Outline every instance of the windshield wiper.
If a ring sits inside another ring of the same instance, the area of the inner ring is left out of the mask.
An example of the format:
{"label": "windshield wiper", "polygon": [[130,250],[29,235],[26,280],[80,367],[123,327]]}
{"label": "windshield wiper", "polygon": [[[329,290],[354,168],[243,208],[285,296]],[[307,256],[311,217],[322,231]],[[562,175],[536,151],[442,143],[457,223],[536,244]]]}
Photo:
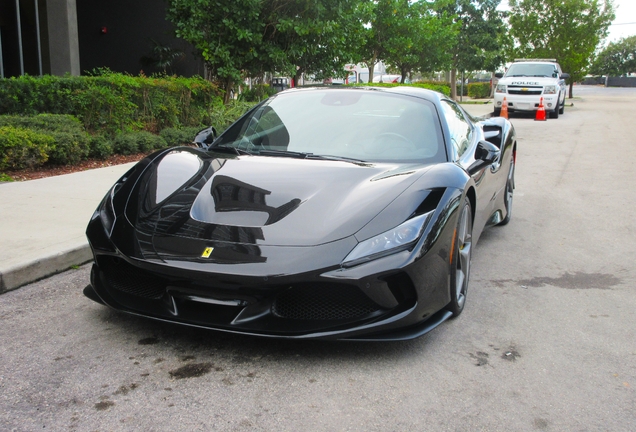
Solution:
{"label": "windshield wiper", "polygon": [[283,150],[263,149],[257,154],[265,156],[279,156],[296,158],[303,159],[314,159],[325,160],[342,161],[356,164],[361,165],[370,165],[365,161],[358,159],[340,156],[328,155],[315,154],[310,152],[299,152]]}
{"label": "windshield wiper", "polygon": [[362,166],[369,166],[372,165],[368,162],[360,159],[341,156],[328,155],[310,154],[306,158],[317,159],[328,160],[348,162],[356,164]]}
{"label": "windshield wiper", "polygon": [[258,152],[258,155],[265,156],[278,156],[296,158],[304,159],[313,154],[312,153],[298,152],[283,150],[263,149]]}
{"label": "windshield wiper", "polygon": [[253,154],[249,152],[232,146],[228,146],[220,145],[218,146],[210,147],[209,146],[208,151],[215,151],[228,153],[232,153],[236,155],[251,155]]}

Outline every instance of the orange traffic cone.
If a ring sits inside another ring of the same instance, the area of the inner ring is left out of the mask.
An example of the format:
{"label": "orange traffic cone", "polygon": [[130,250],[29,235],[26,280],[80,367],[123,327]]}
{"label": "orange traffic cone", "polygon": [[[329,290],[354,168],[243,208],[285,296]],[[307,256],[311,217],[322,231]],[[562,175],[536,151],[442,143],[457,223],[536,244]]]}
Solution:
{"label": "orange traffic cone", "polygon": [[536,113],[535,121],[546,121],[546,114],[545,109],[543,103],[543,99],[541,96],[538,109]]}
{"label": "orange traffic cone", "polygon": [[506,119],[508,119],[508,104],[505,96],[504,98],[501,110],[500,111],[500,117],[502,117]]}

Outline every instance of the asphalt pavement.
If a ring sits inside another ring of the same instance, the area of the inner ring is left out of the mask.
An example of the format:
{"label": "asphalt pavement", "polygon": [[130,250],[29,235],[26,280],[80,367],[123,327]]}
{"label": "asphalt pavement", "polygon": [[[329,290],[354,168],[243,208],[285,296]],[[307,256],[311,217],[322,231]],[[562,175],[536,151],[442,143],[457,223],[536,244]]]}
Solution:
{"label": "asphalt pavement", "polygon": [[[0,184],[0,279],[0,294],[87,262],[92,258],[85,234],[85,230],[89,220],[99,203],[114,182],[134,164],[120,165],[41,179]],[[486,115],[492,111],[492,103],[481,102],[462,105],[468,112],[476,116]]]}

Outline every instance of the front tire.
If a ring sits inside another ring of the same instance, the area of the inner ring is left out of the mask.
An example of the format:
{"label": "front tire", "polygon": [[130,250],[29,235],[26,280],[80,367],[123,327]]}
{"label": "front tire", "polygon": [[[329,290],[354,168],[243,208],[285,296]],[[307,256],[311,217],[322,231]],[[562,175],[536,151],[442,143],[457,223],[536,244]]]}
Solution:
{"label": "front tire", "polygon": [[501,112],[501,109],[499,108],[494,108],[493,113],[493,117],[499,117]]}
{"label": "front tire", "polygon": [[560,106],[559,102],[560,98],[560,94],[557,98],[557,105],[554,110],[555,111],[550,112],[549,116],[554,119],[558,119],[560,112]]}
{"label": "front tire", "polygon": [[510,166],[509,173],[506,184],[506,193],[504,203],[506,211],[506,217],[497,225],[507,225],[511,219],[512,211],[513,198],[514,186],[514,171],[515,167],[513,159]]}
{"label": "front tire", "polygon": [[464,309],[469,279],[472,253],[472,208],[469,200],[466,196],[459,215],[458,224],[454,236],[454,245],[452,258],[450,279],[451,289],[451,300],[446,309],[453,314],[453,318],[459,316]]}

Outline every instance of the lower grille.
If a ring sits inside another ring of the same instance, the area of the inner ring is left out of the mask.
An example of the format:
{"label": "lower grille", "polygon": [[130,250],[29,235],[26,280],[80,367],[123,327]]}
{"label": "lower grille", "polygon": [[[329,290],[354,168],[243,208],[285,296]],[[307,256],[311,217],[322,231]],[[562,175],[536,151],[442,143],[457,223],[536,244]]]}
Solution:
{"label": "lower grille", "polygon": [[540,95],[542,94],[542,90],[527,90],[529,91],[516,90],[508,89],[508,93],[510,94],[519,95]]}
{"label": "lower grille", "polygon": [[162,298],[165,292],[165,284],[161,279],[131,265],[121,259],[109,257],[105,257],[99,261],[99,267],[102,271],[106,282],[110,288],[138,297],[156,300]]}
{"label": "lower grille", "polygon": [[315,283],[292,287],[277,296],[272,306],[272,311],[274,315],[282,318],[300,320],[346,320],[364,317],[382,309],[356,287],[340,284],[327,284]]}

